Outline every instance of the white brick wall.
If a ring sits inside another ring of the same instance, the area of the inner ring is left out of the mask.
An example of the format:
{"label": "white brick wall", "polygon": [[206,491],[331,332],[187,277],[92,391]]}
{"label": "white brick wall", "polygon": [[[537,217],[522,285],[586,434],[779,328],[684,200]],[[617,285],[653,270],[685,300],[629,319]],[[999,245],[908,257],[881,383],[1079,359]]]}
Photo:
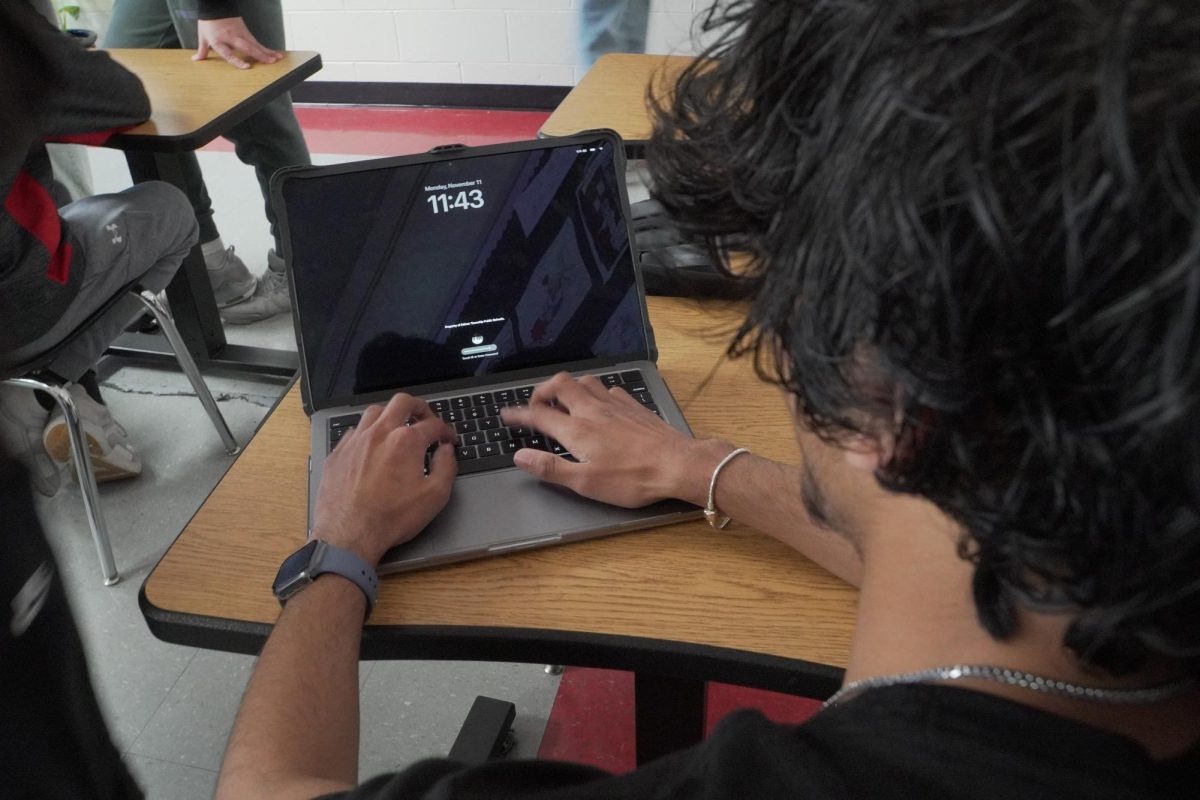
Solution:
{"label": "white brick wall", "polygon": [[[579,0],[283,0],[289,47],[321,51],[325,67],[314,80],[393,81],[491,83],[538,85],[572,85],[580,78],[575,63]],[[689,34],[694,16],[709,5],[709,0],[651,0],[647,52],[691,54],[697,50]],[[390,27],[382,18],[390,15]]]}
{"label": "white brick wall", "polygon": [[[321,51],[324,66],[314,80],[559,85],[572,85],[581,77],[575,63],[578,8],[582,0],[282,0],[289,48]],[[647,52],[691,54],[697,50],[690,33],[694,17],[710,4],[710,0],[652,0],[647,37]],[[113,0],[82,0],[81,25],[103,32],[110,16]]]}

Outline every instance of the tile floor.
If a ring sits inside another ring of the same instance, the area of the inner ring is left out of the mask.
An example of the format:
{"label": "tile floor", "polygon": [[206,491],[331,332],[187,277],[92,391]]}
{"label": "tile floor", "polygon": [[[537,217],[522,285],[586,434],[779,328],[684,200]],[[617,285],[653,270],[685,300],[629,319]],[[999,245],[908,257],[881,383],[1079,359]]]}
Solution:
{"label": "tile floor", "polygon": [[[117,743],[151,799],[210,798],[228,733],[254,658],[165,644],[150,635],[137,608],[137,593],[145,577],[231,463],[183,375],[110,360],[102,363],[101,378],[108,401],[141,450],[146,472],[137,480],[102,486],[101,497],[122,579],[118,586],[104,587],[76,485],[39,504],[44,524],[54,545],[79,623],[100,699]],[[423,662],[368,662],[361,664],[362,718],[360,777],[365,778],[426,756],[446,753],[476,694],[506,698],[518,705],[516,757],[535,756],[560,679],[546,674],[542,665]],[[199,154],[225,242],[236,246],[254,272],[262,271],[270,241],[254,174],[227,151],[215,148]],[[283,383],[238,376],[206,375],[235,436],[246,442],[283,389]],[[286,316],[228,332],[232,342],[294,348],[291,320]],[[89,152],[97,192],[119,190],[130,183],[121,154],[98,148]],[[362,157],[362,149],[347,149],[357,155],[313,154],[319,164]]]}

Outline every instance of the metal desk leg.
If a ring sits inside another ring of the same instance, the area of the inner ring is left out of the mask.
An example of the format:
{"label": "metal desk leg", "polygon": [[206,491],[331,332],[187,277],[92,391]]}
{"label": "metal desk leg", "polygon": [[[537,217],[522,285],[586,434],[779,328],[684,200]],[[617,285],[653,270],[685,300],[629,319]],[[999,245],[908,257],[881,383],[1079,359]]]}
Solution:
{"label": "metal desk leg", "polygon": [[[286,379],[291,378],[299,368],[297,353],[290,351],[227,344],[199,242],[187,255],[166,291],[172,315],[185,347],[200,368],[214,368],[254,373]],[[170,368],[178,368],[174,352],[162,336],[139,333],[125,333],[107,350],[107,354],[130,358]],[[134,181],[162,180],[183,189],[183,178],[177,155],[173,153],[127,151],[125,155]]]}
{"label": "metal desk leg", "polygon": [[706,711],[706,683],[702,680],[674,678],[636,672],[635,677],[635,708],[636,762],[640,766],[669,753],[694,745],[703,740]]}
{"label": "metal desk leg", "polygon": [[[193,358],[203,361],[216,354],[227,344],[199,243],[185,257],[181,267],[167,288],[167,295],[174,319],[182,338]],[[137,183],[153,180],[162,180],[184,190],[183,174],[175,153],[126,152],[126,157],[133,180]]]}

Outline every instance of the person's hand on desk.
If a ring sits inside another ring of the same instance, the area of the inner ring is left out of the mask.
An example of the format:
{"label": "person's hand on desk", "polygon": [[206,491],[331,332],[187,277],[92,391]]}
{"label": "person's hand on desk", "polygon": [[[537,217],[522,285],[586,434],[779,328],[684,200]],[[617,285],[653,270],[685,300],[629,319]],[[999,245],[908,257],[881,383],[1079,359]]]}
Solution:
{"label": "person's hand on desk", "polygon": [[230,64],[240,69],[249,69],[252,65],[238,54],[247,56],[258,62],[270,64],[282,59],[282,54],[262,46],[247,28],[242,17],[231,17],[226,18],[198,21],[197,30],[199,44],[197,52],[193,57],[193,61],[202,61],[207,59],[210,49],[214,51]]}
{"label": "person's hand on desk", "polygon": [[[574,463],[547,452],[524,448],[514,454],[514,464],[542,480],[569,488],[583,496],[625,507],[637,507],[670,497],[705,507],[715,467],[736,448],[721,439],[693,439],[670,427],[618,387],[606,388],[593,376],[577,380],[562,372],[536,389],[527,408],[512,407],[501,410],[506,424],[530,427],[560,441],[579,462]],[[779,463],[747,453],[731,461],[721,472],[715,487],[715,505],[724,514],[788,544],[855,586],[861,579],[861,560],[851,541],[813,521],[798,489],[802,482],[803,467]]]}
{"label": "person's hand on desk", "polygon": [[[351,550],[373,566],[389,548],[413,539],[446,504],[458,469],[454,454],[455,432],[435,415],[424,401],[406,394],[396,394],[386,406],[369,406],[357,427],[345,436],[327,461],[314,512],[314,536],[340,548]],[[439,444],[430,461],[428,476],[424,472],[426,450],[432,444]]]}
{"label": "person's hand on desk", "polygon": [[592,375],[576,380],[564,371],[536,388],[527,407],[512,407],[501,410],[506,424],[530,427],[563,443],[579,463],[572,462],[545,451],[523,448],[514,454],[515,465],[545,481],[565,486],[586,497],[628,508],[640,507],[667,498],[678,498],[704,506],[708,481],[715,465],[733,449],[727,442],[692,439],[668,425],[618,387],[607,388]]}

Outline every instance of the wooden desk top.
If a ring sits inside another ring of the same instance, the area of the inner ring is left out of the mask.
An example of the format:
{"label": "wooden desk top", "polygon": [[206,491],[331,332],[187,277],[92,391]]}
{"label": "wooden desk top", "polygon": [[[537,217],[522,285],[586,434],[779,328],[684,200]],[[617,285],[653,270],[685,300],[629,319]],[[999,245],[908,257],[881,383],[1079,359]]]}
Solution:
{"label": "wooden desk top", "polygon": [[[719,533],[699,521],[381,578],[380,600],[364,634],[364,658],[452,658],[642,668],[814,694],[836,687],[837,669],[846,663],[855,611],[856,591],[784,545],[736,523]],[[153,632],[170,642],[255,653],[280,610],[269,589],[279,563],[305,540],[309,426],[294,386],[144,583],[140,602]],[[746,361],[730,362],[721,355],[727,336],[741,309],[652,297],[649,304],[659,346],[661,371],[697,435],[721,435],[776,460],[795,461],[795,445],[782,400],[775,389],[759,382]],[[827,681],[819,685],[797,683],[796,673],[807,670],[807,678]],[[728,398],[736,398],[742,410],[733,412]]]}
{"label": "wooden desk top", "polygon": [[107,146],[125,150],[186,151],[199,148],[253,113],[269,101],[321,69],[321,58],[318,53],[302,51],[286,52],[284,58],[274,64],[256,64],[249,70],[239,70],[213,54],[204,62],[192,62],[193,49],[109,49],[112,58],[136,74],[142,81],[151,102],[152,114],[148,121],[110,139]]}
{"label": "wooden desk top", "polygon": [[680,71],[695,59],[690,57],[628,54],[609,54],[601,57],[572,90],[539,130],[542,136],[563,136],[590,129],[609,128],[617,131],[627,143],[635,145],[646,143],[652,128],[646,103],[647,88],[654,85],[656,93],[669,91]]}

